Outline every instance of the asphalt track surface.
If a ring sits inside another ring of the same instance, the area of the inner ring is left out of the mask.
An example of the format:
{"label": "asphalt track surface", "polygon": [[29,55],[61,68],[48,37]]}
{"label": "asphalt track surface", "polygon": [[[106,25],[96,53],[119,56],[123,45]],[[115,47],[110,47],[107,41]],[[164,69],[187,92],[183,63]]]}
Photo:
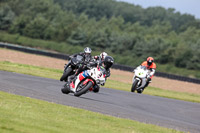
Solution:
{"label": "asphalt track surface", "polygon": [[88,110],[118,117],[125,118],[151,124],[174,129],[187,132],[194,133],[200,133],[200,104],[198,103],[186,102],[184,101],[165,98],[147,95],[134,93],[123,91],[105,88],[101,88],[99,93],[88,93],[78,97],[73,96],[73,94],[62,94],[60,89],[64,83],[57,80],[45,78],[38,77],[27,75],[14,73],[10,72],[0,71],[0,91],[8,92],[14,94],[34,98],[65,105],[84,109]]}

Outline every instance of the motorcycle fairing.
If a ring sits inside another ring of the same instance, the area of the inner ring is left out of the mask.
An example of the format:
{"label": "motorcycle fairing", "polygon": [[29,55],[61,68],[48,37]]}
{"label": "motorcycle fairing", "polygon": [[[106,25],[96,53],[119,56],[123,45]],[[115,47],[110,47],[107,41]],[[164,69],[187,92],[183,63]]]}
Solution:
{"label": "motorcycle fairing", "polygon": [[70,86],[75,93],[75,88],[77,87],[80,82],[81,81],[87,77],[89,76],[88,71],[86,70],[82,72],[78,75],[78,78],[74,81],[76,82],[71,82]]}
{"label": "motorcycle fairing", "polygon": [[[96,68],[93,68],[89,70],[86,70],[82,72],[77,76],[75,81],[70,83],[70,90],[74,92],[75,93],[76,93],[76,89],[78,85],[79,85],[81,81],[83,81],[83,85],[87,84],[90,80],[93,84],[93,85],[97,84],[101,84],[105,83],[105,74],[102,73],[100,67]],[[93,87],[92,87],[88,90],[92,91],[93,89]]]}

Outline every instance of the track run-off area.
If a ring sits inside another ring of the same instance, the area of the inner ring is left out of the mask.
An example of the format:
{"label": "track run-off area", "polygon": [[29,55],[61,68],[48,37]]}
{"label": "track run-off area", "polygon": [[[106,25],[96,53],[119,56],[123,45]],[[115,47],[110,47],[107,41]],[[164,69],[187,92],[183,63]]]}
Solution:
{"label": "track run-off area", "polygon": [[73,96],[73,94],[62,94],[61,90],[60,90],[64,83],[57,80],[27,75],[15,73],[10,72],[0,71],[0,91],[8,92],[9,93],[33,98],[47,101],[59,104],[80,108],[113,116],[135,120],[141,122],[147,123],[178,130],[193,133],[200,133],[200,104],[178,100],[141,94],[134,93],[106,88],[101,88],[99,93],[88,93],[78,97]]}

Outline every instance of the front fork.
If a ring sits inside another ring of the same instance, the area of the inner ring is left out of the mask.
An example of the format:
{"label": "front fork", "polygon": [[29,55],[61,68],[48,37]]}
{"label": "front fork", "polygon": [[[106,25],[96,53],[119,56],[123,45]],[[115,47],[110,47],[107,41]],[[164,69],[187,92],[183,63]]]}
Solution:
{"label": "front fork", "polygon": [[138,84],[137,82],[138,86],[141,82],[141,79],[137,77],[134,75],[132,80],[132,84],[135,80],[138,80]]}
{"label": "front fork", "polygon": [[64,73],[69,66],[70,66],[70,62],[67,63],[69,64],[65,64],[64,69]]}

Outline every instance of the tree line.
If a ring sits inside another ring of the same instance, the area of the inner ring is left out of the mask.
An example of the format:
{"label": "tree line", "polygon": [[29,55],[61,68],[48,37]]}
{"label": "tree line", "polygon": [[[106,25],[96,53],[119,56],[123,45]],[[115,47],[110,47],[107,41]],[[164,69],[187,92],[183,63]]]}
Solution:
{"label": "tree line", "polygon": [[171,64],[177,67],[180,67],[188,69],[200,70],[200,21],[193,16],[188,14],[181,14],[173,9],[172,8],[166,9],[162,7],[151,7],[145,9],[139,6],[122,2],[118,2],[114,0],[36,0],[38,1],[30,0],[1,0],[0,15],[0,30],[13,34],[17,34],[28,37],[59,42],[64,42],[73,46],[81,46],[83,47],[88,46],[97,51],[106,51],[114,57],[116,63],[135,66],[142,62],[148,56],[154,57],[157,63],[164,64]]}

